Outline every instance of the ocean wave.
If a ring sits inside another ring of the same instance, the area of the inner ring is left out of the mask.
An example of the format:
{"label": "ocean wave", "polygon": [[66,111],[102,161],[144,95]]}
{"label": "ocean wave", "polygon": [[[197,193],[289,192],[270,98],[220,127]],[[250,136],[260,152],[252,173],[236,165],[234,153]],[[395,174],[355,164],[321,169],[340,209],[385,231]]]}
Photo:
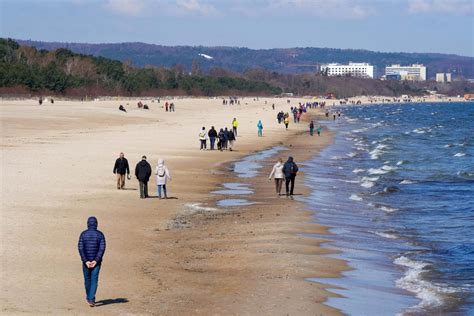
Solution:
{"label": "ocean wave", "polygon": [[398,211],[398,209],[389,207],[387,206],[379,206],[381,207],[377,207],[381,210],[385,212],[390,213]]}
{"label": "ocean wave", "polygon": [[452,156],[456,157],[462,157],[466,155],[467,154],[463,153],[459,152],[461,153],[456,153],[456,154]]}
{"label": "ocean wave", "polygon": [[413,260],[405,256],[401,256],[393,260],[395,264],[408,268],[404,276],[396,281],[396,286],[406,290],[415,294],[421,301],[415,308],[432,308],[441,306],[444,302],[442,293],[454,293],[458,291],[457,289],[448,287],[440,287],[422,278],[423,274],[427,272],[430,265],[427,263]]}
{"label": "ocean wave", "polygon": [[449,148],[455,146],[452,144],[447,144],[442,147],[446,148]]}
{"label": "ocean wave", "polygon": [[352,152],[346,155],[351,158],[352,158],[356,156],[358,154],[356,153]]}
{"label": "ocean wave", "polygon": [[355,168],[357,169],[355,169],[351,172],[356,173],[360,173],[365,171],[365,169]]}
{"label": "ocean wave", "polygon": [[462,171],[458,171],[457,174],[460,177],[469,179],[473,179],[474,177],[474,173],[472,172]]}
{"label": "ocean wave", "polygon": [[352,195],[348,198],[351,200],[358,201],[362,201],[363,199],[356,194],[350,194]]}
{"label": "ocean wave", "polygon": [[369,168],[368,171],[369,174],[385,174],[389,172],[388,170],[384,170],[381,168]]}
{"label": "ocean wave", "polygon": [[407,162],[403,160],[401,160],[397,162],[396,165],[401,165]]}
{"label": "ocean wave", "polygon": [[418,183],[415,181],[405,179],[403,180],[398,184],[403,184],[405,185]]}
{"label": "ocean wave", "polygon": [[361,186],[365,188],[369,188],[373,187],[376,181],[379,180],[379,177],[363,177],[361,180]]}
{"label": "ocean wave", "polygon": [[383,232],[373,231],[375,232],[371,232],[381,237],[383,237],[389,239],[396,239],[399,237],[395,235],[395,234]]}

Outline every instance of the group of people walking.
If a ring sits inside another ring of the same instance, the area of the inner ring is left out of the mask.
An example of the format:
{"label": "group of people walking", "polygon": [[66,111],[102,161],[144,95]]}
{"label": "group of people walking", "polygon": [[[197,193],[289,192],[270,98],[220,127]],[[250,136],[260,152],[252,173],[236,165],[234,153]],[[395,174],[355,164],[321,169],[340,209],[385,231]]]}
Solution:
{"label": "group of people walking", "polygon": [[226,150],[232,151],[235,142],[237,137],[238,131],[238,122],[235,117],[232,122],[232,129],[222,128],[218,132],[213,125],[207,132],[206,127],[203,126],[200,132],[199,131],[200,150],[207,150],[207,142],[209,139],[210,150],[215,150],[216,148],[221,151]]}
{"label": "group of people walking", "polygon": [[[147,158],[144,154],[141,161],[136,164],[135,171],[135,175],[139,183],[140,198],[149,198],[148,189],[148,183],[152,174],[152,170],[151,165],[147,162]],[[171,175],[163,159],[159,159],[155,169],[157,192],[157,196],[160,200],[162,197],[162,191],[164,199],[168,198],[166,185],[169,180],[171,180]],[[119,157],[116,161],[114,166],[113,173],[117,175],[117,189],[124,189],[125,183],[125,175],[130,181],[130,171],[128,161],[121,152]]]}

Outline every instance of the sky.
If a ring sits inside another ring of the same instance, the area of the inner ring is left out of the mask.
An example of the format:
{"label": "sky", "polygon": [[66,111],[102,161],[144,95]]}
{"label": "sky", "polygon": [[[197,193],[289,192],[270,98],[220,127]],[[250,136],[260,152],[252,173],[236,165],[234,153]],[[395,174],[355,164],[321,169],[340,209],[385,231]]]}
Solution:
{"label": "sky", "polygon": [[450,53],[467,56],[474,56],[474,0],[0,0],[0,37],[48,41],[101,43],[138,42],[167,45],[234,46],[256,48],[322,47],[362,49],[387,52],[417,52]]}

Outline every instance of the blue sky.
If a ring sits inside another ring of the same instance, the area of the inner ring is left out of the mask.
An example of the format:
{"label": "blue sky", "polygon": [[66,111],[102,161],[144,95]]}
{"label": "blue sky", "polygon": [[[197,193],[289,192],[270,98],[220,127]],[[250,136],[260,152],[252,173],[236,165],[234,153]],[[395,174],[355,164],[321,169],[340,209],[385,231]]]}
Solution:
{"label": "blue sky", "polygon": [[366,49],[379,51],[434,52],[474,56],[474,0],[179,0],[0,0],[1,22],[0,33],[2,37],[50,41],[73,42],[123,42],[136,41],[166,45],[243,46],[253,48],[302,47],[321,47]]}

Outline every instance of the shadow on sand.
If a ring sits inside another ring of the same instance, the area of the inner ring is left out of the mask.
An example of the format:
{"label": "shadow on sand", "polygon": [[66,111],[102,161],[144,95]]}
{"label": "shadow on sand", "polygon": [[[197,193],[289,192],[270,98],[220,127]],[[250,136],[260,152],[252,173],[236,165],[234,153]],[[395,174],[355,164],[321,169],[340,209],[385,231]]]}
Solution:
{"label": "shadow on sand", "polygon": [[128,303],[130,301],[126,298],[118,298],[114,299],[106,299],[98,301],[97,301],[95,306],[97,307],[114,304]]}

